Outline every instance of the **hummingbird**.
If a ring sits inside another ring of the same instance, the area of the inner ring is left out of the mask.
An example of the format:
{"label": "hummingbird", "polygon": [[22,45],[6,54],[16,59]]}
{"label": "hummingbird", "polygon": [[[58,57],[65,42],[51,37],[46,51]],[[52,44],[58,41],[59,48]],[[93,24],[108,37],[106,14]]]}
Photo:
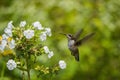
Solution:
{"label": "hummingbird", "polygon": [[79,52],[78,47],[80,46],[91,37],[95,34],[94,33],[90,33],[86,35],[86,36],[81,39],[79,39],[79,37],[83,31],[83,29],[81,29],[74,35],[70,34],[60,33],[66,36],[68,40],[68,47],[71,52],[71,56],[72,54],[74,56],[76,61],[79,61]]}

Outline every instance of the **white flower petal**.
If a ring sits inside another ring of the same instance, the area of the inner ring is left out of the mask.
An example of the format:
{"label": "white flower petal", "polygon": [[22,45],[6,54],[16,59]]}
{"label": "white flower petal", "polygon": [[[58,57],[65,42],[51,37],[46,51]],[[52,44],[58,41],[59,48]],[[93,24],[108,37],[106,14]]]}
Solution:
{"label": "white flower petal", "polygon": [[12,26],[13,21],[10,21],[7,26],[7,28],[11,29],[12,31],[13,26],[13,24]]}
{"label": "white flower petal", "polygon": [[41,41],[45,41],[47,36],[46,35],[45,33],[42,33],[40,36]]}
{"label": "white flower petal", "polygon": [[59,62],[59,66],[61,69],[65,69],[66,68],[66,64],[64,60],[60,60]]}
{"label": "white flower petal", "polygon": [[2,40],[0,46],[0,50],[3,52],[7,44],[7,41],[6,40]]}
{"label": "white flower petal", "polygon": [[16,62],[14,60],[10,59],[11,60],[8,60],[7,64],[7,68],[10,70],[12,70],[16,68],[17,66]]}
{"label": "white flower petal", "polygon": [[43,28],[39,21],[37,21],[33,23],[34,28],[39,29],[37,30],[42,30]]}
{"label": "white flower petal", "polygon": [[50,52],[48,47],[46,46],[43,47],[43,48],[45,52],[45,53],[49,53]]}
{"label": "white flower petal", "polygon": [[10,37],[12,37],[12,30],[9,28],[5,28],[4,32]]}
{"label": "white flower petal", "polygon": [[15,40],[12,39],[8,44],[10,48],[11,49],[15,48]]}
{"label": "white flower petal", "polygon": [[34,30],[26,30],[24,31],[24,35],[27,39],[31,39],[34,35]]}
{"label": "white flower petal", "polygon": [[45,28],[46,31],[44,32],[49,36],[53,35],[51,33],[51,29],[49,28]]}
{"label": "white flower petal", "polygon": [[54,55],[53,51],[50,51],[48,55],[48,58],[50,58]]}
{"label": "white flower petal", "polygon": [[5,46],[1,45],[0,44],[0,49],[3,53],[4,51]]}
{"label": "white flower petal", "polygon": [[26,21],[21,21],[20,23],[20,27],[24,27],[26,25]]}
{"label": "white flower petal", "polygon": [[10,37],[5,34],[3,34],[2,37],[2,39],[6,40]]}

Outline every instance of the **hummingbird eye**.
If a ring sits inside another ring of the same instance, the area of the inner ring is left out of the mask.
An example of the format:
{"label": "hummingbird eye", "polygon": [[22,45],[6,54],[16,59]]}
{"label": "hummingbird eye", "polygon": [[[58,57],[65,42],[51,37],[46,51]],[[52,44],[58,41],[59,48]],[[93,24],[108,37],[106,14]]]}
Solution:
{"label": "hummingbird eye", "polygon": [[73,37],[71,36],[73,35],[69,34],[70,37]]}
{"label": "hummingbird eye", "polygon": [[73,37],[71,36],[73,35],[69,34],[66,36],[70,39]]}

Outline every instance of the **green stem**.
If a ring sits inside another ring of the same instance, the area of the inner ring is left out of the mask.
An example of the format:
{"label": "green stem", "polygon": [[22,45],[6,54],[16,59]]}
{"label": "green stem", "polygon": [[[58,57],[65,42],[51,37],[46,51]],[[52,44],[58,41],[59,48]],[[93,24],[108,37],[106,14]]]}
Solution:
{"label": "green stem", "polygon": [[27,68],[28,80],[30,80],[30,72],[28,59],[29,55],[27,53],[26,58],[26,62]]}
{"label": "green stem", "polygon": [[24,75],[24,70],[22,73],[23,80],[25,80]]}
{"label": "green stem", "polygon": [[3,78],[4,77],[5,65],[4,63],[1,74],[1,78]]}
{"label": "green stem", "polygon": [[30,80],[30,70],[27,71],[28,76],[28,80]]}

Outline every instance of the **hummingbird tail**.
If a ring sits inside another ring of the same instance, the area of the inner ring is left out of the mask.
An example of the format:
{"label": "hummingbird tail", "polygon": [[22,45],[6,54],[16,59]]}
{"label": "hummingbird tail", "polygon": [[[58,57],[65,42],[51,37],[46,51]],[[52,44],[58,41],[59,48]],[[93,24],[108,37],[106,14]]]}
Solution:
{"label": "hummingbird tail", "polygon": [[79,61],[79,54],[75,54],[74,57],[75,55],[75,60],[78,61]]}

